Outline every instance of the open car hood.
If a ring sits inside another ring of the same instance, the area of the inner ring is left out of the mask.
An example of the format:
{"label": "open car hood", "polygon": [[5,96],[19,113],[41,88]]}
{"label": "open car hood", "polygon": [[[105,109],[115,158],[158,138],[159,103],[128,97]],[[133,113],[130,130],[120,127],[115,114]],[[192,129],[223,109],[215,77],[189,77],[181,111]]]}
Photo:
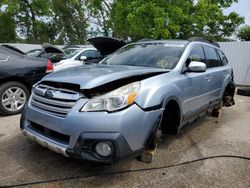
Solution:
{"label": "open car hood", "polygon": [[53,45],[52,45],[48,43],[45,43],[41,45],[43,49],[46,53],[60,53],[64,54],[64,52],[58,48]]}
{"label": "open car hood", "polygon": [[125,45],[127,43],[120,39],[109,37],[95,37],[93,38],[88,39],[88,43],[89,42],[104,56],[111,54],[117,50]]}

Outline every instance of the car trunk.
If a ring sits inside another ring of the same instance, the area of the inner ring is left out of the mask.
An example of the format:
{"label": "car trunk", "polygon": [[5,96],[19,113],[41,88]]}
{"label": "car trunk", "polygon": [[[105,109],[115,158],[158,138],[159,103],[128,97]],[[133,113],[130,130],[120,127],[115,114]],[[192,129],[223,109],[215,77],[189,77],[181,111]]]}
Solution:
{"label": "car trunk", "polygon": [[92,38],[88,39],[88,43],[89,41],[103,56],[107,56],[107,55],[111,54],[120,48],[126,45],[126,42],[120,39],[109,37],[94,37],[96,38]]}

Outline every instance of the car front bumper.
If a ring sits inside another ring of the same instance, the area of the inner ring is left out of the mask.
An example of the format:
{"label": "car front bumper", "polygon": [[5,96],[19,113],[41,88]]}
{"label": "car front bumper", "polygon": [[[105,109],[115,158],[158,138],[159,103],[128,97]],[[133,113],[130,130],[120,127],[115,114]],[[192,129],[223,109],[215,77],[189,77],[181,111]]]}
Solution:
{"label": "car front bumper", "polygon": [[[85,102],[79,100],[64,119],[50,114],[45,111],[35,108],[29,103],[22,114],[20,127],[25,135],[43,146],[63,155],[91,161],[99,162],[110,163],[126,158],[132,157],[138,154],[142,151],[155,128],[164,109],[160,109],[151,111],[145,111],[135,104],[121,111],[112,113],[102,112],[80,112],[79,110]],[[114,150],[111,156],[106,158],[101,157],[95,153],[94,146],[99,141],[108,141],[112,143]]]}

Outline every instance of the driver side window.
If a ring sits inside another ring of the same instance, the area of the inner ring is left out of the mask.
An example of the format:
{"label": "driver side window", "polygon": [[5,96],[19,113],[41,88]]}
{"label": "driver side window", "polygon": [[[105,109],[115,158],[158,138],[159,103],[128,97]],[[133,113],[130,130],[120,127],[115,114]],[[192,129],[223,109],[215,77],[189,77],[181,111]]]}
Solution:
{"label": "driver side window", "polygon": [[206,63],[204,52],[202,46],[196,46],[194,47],[193,47],[188,57],[186,63],[187,68],[188,66],[189,65],[191,61],[197,61]]}

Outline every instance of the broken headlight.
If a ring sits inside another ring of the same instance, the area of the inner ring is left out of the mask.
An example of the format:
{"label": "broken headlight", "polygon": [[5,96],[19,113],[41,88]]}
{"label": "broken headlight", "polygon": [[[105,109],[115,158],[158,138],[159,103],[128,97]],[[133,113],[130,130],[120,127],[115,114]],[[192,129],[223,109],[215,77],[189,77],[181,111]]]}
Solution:
{"label": "broken headlight", "polygon": [[101,111],[106,111],[110,112],[119,110],[133,103],[135,100],[138,94],[140,87],[140,82],[135,82],[130,84],[129,84],[112,91],[104,95],[92,98],[85,104],[81,110],[82,112]]}

